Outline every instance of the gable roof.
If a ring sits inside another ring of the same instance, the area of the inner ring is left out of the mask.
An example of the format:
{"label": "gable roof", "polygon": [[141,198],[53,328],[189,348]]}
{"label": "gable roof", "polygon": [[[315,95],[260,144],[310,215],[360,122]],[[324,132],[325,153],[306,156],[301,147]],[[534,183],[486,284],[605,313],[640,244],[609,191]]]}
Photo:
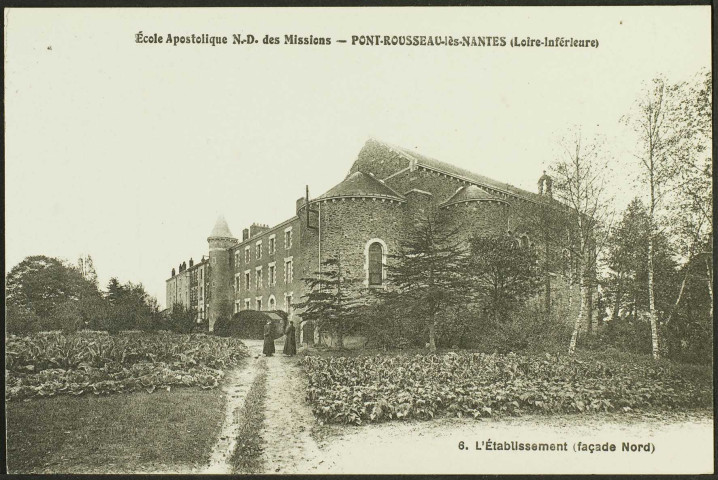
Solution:
{"label": "gable roof", "polygon": [[404,157],[408,160],[413,161],[419,166],[442,173],[448,174],[453,176],[499,192],[523,198],[537,202],[545,203],[546,199],[538,194],[516,187],[507,183],[498,181],[490,178],[433,158],[375,139],[369,139],[366,144],[373,142]]}
{"label": "gable roof", "polygon": [[405,200],[403,196],[377,179],[372,175],[357,171],[351,174],[340,183],[315,199],[316,200],[345,197],[372,197],[389,198],[397,200]]}
{"label": "gable roof", "polygon": [[470,185],[466,186],[463,186],[458,189],[455,194],[441,204],[441,206],[446,206],[461,203],[483,201],[495,201],[504,203],[508,203],[503,199],[492,195],[480,188],[474,185]]}

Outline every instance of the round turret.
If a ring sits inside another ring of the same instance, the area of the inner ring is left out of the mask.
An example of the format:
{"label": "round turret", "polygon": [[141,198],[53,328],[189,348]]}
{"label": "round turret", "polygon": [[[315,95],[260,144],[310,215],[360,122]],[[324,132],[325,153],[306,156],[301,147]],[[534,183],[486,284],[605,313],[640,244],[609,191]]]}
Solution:
{"label": "round turret", "polygon": [[213,331],[215,322],[219,319],[231,316],[232,310],[232,291],[231,287],[232,279],[230,248],[235,245],[238,241],[232,234],[223,216],[219,216],[207,240],[209,245],[209,273],[210,277],[209,286],[210,299],[208,316],[209,324],[209,331]]}

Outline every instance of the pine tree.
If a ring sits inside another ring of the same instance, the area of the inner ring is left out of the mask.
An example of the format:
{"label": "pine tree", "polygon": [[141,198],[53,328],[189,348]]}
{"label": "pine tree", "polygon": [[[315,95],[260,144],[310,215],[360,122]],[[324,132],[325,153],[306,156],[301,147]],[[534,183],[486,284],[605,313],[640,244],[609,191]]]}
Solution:
{"label": "pine tree", "polygon": [[466,248],[456,229],[450,228],[444,216],[430,212],[422,217],[418,217],[401,242],[398,253],[389,257],[394,261],[388,266],[390,289],[383,294],[384,300],[405,313],[421,329],[428,332],[429,347],[432,351],[436,349],[436,330],[442,314],[448,314],[450,309],[469,303],[471,295],[470,285],[466,273]]}
{"label": "pine tree", "polygon": [[294,306],[302,310],[302,320],[311,321],[318,331],[328,331],[334,336],[336,345],[342,349],[344,336],[351,328],[355,319],[355,312],[361,304],[361,299],[357,280],[352,276],[352,272],[345,268],[340,254],[321,262],[321,270],[313,273],[310,277],[303,279],[309,291],[302,297],[302,301]]}

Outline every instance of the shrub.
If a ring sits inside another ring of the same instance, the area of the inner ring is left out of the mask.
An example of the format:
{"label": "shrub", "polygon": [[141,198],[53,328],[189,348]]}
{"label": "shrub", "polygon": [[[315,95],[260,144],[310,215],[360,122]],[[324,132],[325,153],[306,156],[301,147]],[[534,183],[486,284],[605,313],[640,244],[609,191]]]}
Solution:
{"label": "shrub", "polygon": [[224,318],[218,319],[214,326],[214,334],[223,337],[234,337],[238,338],[262,340],[264,337],[264,326],[268,318],[267,313],[277,313],[283,320],[274,322],[274,335],[276,339],[282,336],[288,320],[286,312],[276,310],[271,312],[264,312],[253,310],[245,310],[234,314],[231,318]]}

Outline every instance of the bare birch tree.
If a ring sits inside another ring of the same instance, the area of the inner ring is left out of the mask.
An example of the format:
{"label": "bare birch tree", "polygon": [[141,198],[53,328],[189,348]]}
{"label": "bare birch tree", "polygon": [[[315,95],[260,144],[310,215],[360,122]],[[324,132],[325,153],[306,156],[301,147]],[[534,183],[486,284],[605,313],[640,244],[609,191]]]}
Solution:
{"label": "bare birch tree", "polygon": [[592,294],[590,286],[597,283],[590,277],[596,273],[597,249],[602,248],[607,238],[607,226],[611,218],[610,200],[607,188],[609,172],[609,163],[598,139],[584,141],[580,129],[576,129],[567,139],[561,142],[562,156],[551,168],[554,184],[556,198],[568,208],[567,241],[565,247],[569,253],[576,273],[572,281],[577,282],[580,290],[579,301],[579,311],[574,321],[573,331],[569,346],[569,354],[574,354],[579,333],[589,302],[588,296]]}
{"label": "bare birch tree", "polygon": [[660,355],[659,348],[658,317],[655,305],[654,253],[655,249],[655,238],[658,227],[658,216],[663,206],[663,202],[669,190],[669,183],[676,172],[675,163],[671,157],[671,153],[674,149],[677,139],[670,112],[670,96],[672,90],[664,79],[659,77],[652,80],[636,103],[632,113],[624,118],[624,122],[633,128],[638,136],[639,144],[639,153],[635,154],[641,168],[643,185],[647,188],[649,224],[647,264],[648,274],[649,315],[650,319],[653,358],[658,359]]}

